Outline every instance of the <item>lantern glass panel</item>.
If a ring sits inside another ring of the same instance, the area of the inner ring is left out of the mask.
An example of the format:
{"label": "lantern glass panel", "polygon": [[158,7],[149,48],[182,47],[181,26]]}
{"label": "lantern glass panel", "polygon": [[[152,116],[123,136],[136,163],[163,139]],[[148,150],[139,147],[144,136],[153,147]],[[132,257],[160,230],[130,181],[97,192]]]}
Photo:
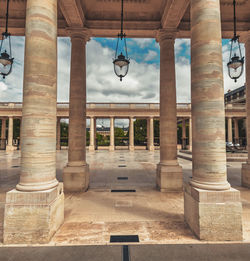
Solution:
{"label": "lantern glass panel", "polygon": [[115,63],[114,66],[114,68],[116,75],[120,77],[121,75],[122,77],[126,76],[126,75],[128,71],[129,66],[127,62],[126,66],[125,63],[122,67],[118,65]]}

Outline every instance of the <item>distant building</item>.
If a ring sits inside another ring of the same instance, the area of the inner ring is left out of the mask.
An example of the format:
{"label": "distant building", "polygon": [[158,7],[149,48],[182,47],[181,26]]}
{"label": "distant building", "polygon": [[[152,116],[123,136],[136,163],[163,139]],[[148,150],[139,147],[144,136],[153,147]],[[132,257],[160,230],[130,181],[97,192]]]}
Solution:
{"label": "distant building", "polygon": [[234,90],[228,90],[228,91],[224,96],[225,104],[230,104],[241,103],[245,104],[246,102],[246,90],[245,85]]}

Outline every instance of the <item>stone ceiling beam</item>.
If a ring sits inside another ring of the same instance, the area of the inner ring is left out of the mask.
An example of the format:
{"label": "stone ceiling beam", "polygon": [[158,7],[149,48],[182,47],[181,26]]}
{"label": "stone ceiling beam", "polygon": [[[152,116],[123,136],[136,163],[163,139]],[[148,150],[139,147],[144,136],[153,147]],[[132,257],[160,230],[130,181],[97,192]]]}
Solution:
{"label": "stone ceiling beam", "polygon": [[165,29],[176,29],[179,25],[186,11],[188,6],[189,6],[190,0],[167,0],[166,3],[162,17],[161,22],[162,28]]}
{"label": "stone ceiling beam", "polygon": [[67,26],[72,27],[83,27],[85,23],[85,17],[80,0],[59,0],[59,6],[64,17],[67,23]]}

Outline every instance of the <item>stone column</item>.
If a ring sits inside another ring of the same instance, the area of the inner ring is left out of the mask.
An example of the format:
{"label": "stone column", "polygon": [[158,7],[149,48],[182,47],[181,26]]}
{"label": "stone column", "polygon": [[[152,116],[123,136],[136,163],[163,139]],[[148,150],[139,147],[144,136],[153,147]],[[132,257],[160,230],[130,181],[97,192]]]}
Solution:
{"label": "stone column", "polygon": [[189,121],[189,150],[192,151],[192,119],[190,116]]}
{"label": "stone column", "polygon": [[6,143],[6,120],[4,117],[2,120],[1,135],[1,149],[5,149]]}
{"label": "stone column", "polygon": [[109,149],[110,151],[114,151],[115,146],[114,145],[114,117],[111,117],[110,120],[110,144]]}
{"label": "stone column", "polygon": [[14,151],[15,149],[15,147],[13,145],[13,117],[9,117],[8,128],[8,145],[6,147],[6,151]]}
{"label": "stone column", "polygon": [[238,119],[236,118],[234,118],[234,143],[239,143],[239,132]]}
{"label": "stone column", "polygon": [[233,142],[232,126],[232,118],[230,117],[227,118],[227,123],[228,137],[228,142]]}
{"label": "stone column", "polygon": [[245,43],[245,49],[246,69],[246,109],[247,115],[245,123],[246,123],[246,132],[247,142],[248,158],[247,163],[243,164],[242,165],[242,179],[241,177],[242,182],[242,186],[250,188],[250,29],[247,33],[247,35]]}
{"label": "stone column", "polygon": [[6,194],[6,199],[4,223],[4,244],[20,243],[24,244],[39,243],[47,243],[63,222],[64,216],[64,202],[63,189],[56,179],[56,112],[57,108],[56,104],[57,100],[57,0],[27,0],[26,9],[26,20],[24,73],[22,119],[21,142],[21,166],[20,181],[16,188]]}
{"label": "stone column", "polygon": [[94,117],[91,117],[90,120],[90,140],[89,151],[95,151],[95,140],[94,133],[95,135],[94,128]]}
{"label": "stone column", "polygon": [[56,148],[57,150],[61,150],[61,120],[58,116],[57,119],[57,139]]}
{"label": "stone column", "polygon": [[186,149],[186,121],[184,118],[182,121],[182,149]]}
{"label": "stone column", "polygon": [[164,30],[159,30],[157,39],[160,45],[160,161],[157,167],[157,185],[161,192],[178,191],[182,191],[183,182],[182,169],[177,160],[177,119],[176,92],[175,69],[175,54],[174,49],[175,37],[175,33]]}
{"label": "stone column", "polygon": [[96,135],[96,130],[97,132],[96,127],[96,123],[97,119],[95,117],[94,120],[94,149],[97,150],[97,146]]}
{"label": "stone column", "polygon": [[154,119],[155,118],[151,117],[147,119],[147,147],[149,151],[154,151]]}
{"label": "stone column", "polygon": [[233,240],[242,240],[242,223],[241,219],[242,211],[242,207],[240,199],[240,192],[231,188],[227,180],[225,140],[225,121],[224,98],[221,32],[220,4],[219,0],[191,0],[191,89],[193,136],[192,158],[193,168],[193,174],[190,183],[185,187],[184,200],[184,216],[192,231],[202,240],[214,240],[218,241]]}
{"label": "stone column", "polygon": [[133,117],[130,117],[129,120],[129,149],[130,151],[134,151],[134,122]]}
{"label": "stone column", "polygon": [[88,165],[86,162],[86,49],[86,43],[89,38],[87,29],[83,29],[79,30],[73,29],[69,31],[71,38],[72,47],[71,54],[71,64],[70,87],[69,123],[69,140],[68,159],[68,163],[63,172],[63,178],[65,190],[70,191],[87,191],[89,184],[89,172]]}

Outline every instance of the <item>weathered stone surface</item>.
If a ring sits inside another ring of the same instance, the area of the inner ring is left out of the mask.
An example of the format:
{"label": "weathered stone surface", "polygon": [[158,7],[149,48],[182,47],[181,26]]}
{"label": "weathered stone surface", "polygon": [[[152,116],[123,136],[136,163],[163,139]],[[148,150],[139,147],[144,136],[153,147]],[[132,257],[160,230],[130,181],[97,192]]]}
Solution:
{"label": "weathered stone surface", "polygon": [[168,165],[166,166],[159,164],[157,166],[157,186],[160,190],[162,192],[171,192],[171,191],[175,192],[182,191],[183,189],[183,182],[182,167],[178,165],[172,165],[174,166]]}
{"label": "weathered stone surface", "polygon": [[250,189],[250,164],[248,163],[244,164],[242,164],[241,176],[241,180],[242,186],[247,187],[249,187]]}
{"label": "weathered stone surface", "polygon": [[64,221],[64,195],[62,182],[57,187],[46,191],[38,192],[21,192],[14,189],[6,194],[6,199],[4,219],[4,234],[3,236],[4,244],[19,244],[42,243],[48,243],[54,234]]}
{"label": "weathered stone surface", "polygon": [[63,171],[63,175],[64,189],[65,191],[74,192],[85,191],[88,189],[89,185],[89,167],[87,163],[86,165],[82,166],[66,166]]}
{"label": "weathered stone surface", "polygon": [[199,239],[213,241],[224,241],[228,240],[235,241],[242,240],[242,206],[239,195],[239,191],[232,188],[226,191],[209,191],[193,188],[189,185],[185,186],[184,199],[184,211],[185,219],[191,229]]}

